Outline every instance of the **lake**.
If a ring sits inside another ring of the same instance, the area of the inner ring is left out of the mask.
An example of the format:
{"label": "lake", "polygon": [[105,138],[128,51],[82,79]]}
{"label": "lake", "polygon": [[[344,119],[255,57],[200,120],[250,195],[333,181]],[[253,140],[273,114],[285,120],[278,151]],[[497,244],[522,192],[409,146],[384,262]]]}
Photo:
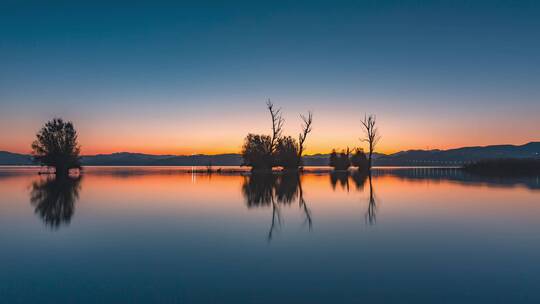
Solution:
{"label": "lake", "polygon": [[356,303],[360,302],[395,303],[540,303],[540,178],[484,178],[465,174],[457,169],[425,168],[375,168],[372,177],[314,172],[299,175],[193,174],[177,168],[87,168],[82,176],[60,181],[38,173],[36,168],[2,167],[0,171],[0,303]]}

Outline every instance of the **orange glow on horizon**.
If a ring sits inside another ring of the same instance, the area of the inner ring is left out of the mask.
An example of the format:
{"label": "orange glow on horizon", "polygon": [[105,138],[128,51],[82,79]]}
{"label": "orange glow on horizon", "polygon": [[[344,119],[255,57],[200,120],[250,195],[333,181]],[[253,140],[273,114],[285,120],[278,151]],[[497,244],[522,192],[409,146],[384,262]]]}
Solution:
{"label": "orange glow on horizon", "polygon": [[[269,134],[269,123],[265,113],[247,118],[227,117],[212,124],[208,117],[193,121],[142,123],[134,121],[82,121],[75,124],[78,131],[82,155],[108,154],[118,152],[178,155],[240,153],[244,138],[247,133]],[[404,150],[419,149],[449,149],[467,146],[479,146],[503,144],[521,145],[533,141],[539,141],[537,121],[523,121],[520,125],[516,124],[509,128],[495,128],[490,119],[475,121],[475,127],[465,123],[455,124],[451,122],[438,122],[436,118],[428,118],[421,124],[414,122],[391,117],[381,117],[379,129],[383,137],[375,150],[381,153],[389,154]],[[334,115],[315,115],[313,131],[307,138],[305,155],[322,154],[330,153],[333,148],[337,150],[360,147],[366,150],[367,145],[360,141],[362,130],[357,119],[348,117],[337,123]],[[31,152],[31,144],[42,123],[42,119],[29,122],[16,120],[0,121],[0,129],[14,131],[0,133],[0,151],[6,151],[27,154]],[[283,134],[296,137],[299,131],[298,119],[292,117],[288,119]]]}
{"label": "orange glow on horizon", "polygon": [[[239,154],[241,151],[241,142],[236,146],[213,146],[207,145],[195,147],[183,147],[173,148],[165,146],[143,145],[124,145],[118,144],[110,147],[104,146],[93,146],[89,149],[87,145],[81,144],[81,155],[87,155],[108,154],[124,152],[160,155],[190,155],[203,154],[207,155],[228,154]],[[416,150],[437,149],[444,150],[458,148],[466,146],[479,146],[503,144],[510,144],[519,145],[526,144],[528,141],[522,142],[484,143],[459,144],[435,145],[416,146],[394,145],[395,146],[381,144],[379,148],[375,149],[376,153],[390,154],[406,150]],[[333,146],[326,143],[311,144],[307,148],[303,155],[328,154],[334,149],[339,152],[348,148],[353,149],[357,147],[362,148],[367,151],[365,144],[353,145],[341,144],[336,142]],[[0,151],[6,151],[16,153],[27,154],[31,153],[30,145],[26,148],[11,145],[7,146],[0,146]]]}

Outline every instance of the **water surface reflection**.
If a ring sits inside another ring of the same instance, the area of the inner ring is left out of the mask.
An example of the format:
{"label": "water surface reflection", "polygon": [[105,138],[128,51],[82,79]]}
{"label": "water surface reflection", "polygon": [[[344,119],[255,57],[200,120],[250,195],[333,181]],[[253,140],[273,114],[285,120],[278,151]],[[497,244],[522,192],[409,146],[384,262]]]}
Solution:
{"label": "water surface reflection", "polygon": [[40,177],[35,169],[0,168],[0,259],[0,303],[148,303],[152,302],[183,303],[274,303],[282,301],[298,303],[354,303],[360,300],[389,303],[540,303],[540,266],[537,262],[540,251],[540,193],[537,179],[495,179],[471,176],[457,170],[427,169],[395,169],[375,170],[371,177],[352,172],[348,175],[332,175],[326,172],[262,175],[189,174],[176,168],[87,168],[82,179],[62,181]]}
{"label": "water surface reflection", "polygon": [[32,182],[30,194],[30,202],[35,207],[34,211],[42,220],[46,225],[54,229],[58,229],[62,225],[68,225],[75,211],[75,204],[79,197],[82,177],[78,177],[67,177],[63,178],[49,177]]}
{"label": "water surface reflection", "polygon": [[271,222],[267,238],[270,241],[275,230],[281,226],[282,222],[282,216],[280,210],[280,205],[290,205],[295,201],[305,216],[304,224],[311,230],[313,224],[311,212],[305,199],[302,184],[301,175],[298,173],[289,172],[280,174],[275,173],[265,174],[266,173],[248,175],[244,177],[244,181],[242,187],[242,192],[248,208],[268,207],[272,207],[272,213]]}

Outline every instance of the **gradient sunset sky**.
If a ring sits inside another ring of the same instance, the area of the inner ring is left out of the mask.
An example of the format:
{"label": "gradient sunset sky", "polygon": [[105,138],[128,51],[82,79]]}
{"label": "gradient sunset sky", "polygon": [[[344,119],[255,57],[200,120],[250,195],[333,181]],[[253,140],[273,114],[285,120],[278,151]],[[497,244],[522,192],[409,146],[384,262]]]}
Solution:
{"label": "gradient sunset sky", "polygon": [[123,151],[168,154],[239,152],[246,133],[268,133],[271,124],[264,104],[268,97],[285,112],[285,133],[296,136],[300,128],[299,114],[312,110],[314,114],[314,129],[307,141],[308,154],[329,152],[333,148],[362,146],[358,138],[362,136],[360,120],[366,112],[376,114],[383,137],[378,150],[387,153],[405,149],[447,148],[471,145],[518,144],[540,140],[540,1],[270,1],[168,2],[156,1],[112,4],[108,1],[19,1],[3,0],[0,4],[0,150],[28,153],[36,132],[44,122],[56,116],[73,121],[78,131],[83,154],[106,153]]}

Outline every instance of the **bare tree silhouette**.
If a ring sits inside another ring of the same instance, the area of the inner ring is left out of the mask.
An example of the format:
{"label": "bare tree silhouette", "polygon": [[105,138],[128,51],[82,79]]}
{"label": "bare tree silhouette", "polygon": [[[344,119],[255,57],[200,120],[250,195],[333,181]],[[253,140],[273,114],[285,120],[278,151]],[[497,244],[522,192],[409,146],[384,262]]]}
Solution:
{"label": "bare tree silhouette", "polygon": [[361,122],[364,128],[365,137],[360,140],[368,143],[369,147],[368,165],[368,169],[371,169],[372,165],[372,155],[376,146],[380,140],[381,136],[376,125],[376,119],[375,115],[370,114],[369,116],[365,115],[363,120]]}
{"label": "bare tree silhouette", "polygon": [[303,195],[303,191],[302,184],[300,179],[300,175],[298,175],[298,183],[299,199],[298,197],[299,206],[303,211],[305,215],[305,222],[303,223],[307,223],[310,231],[312,230],[312,220],[311,211],[307,205]]}
{"label": "bare tree silhouette", "polygon": [[270,113],[272,122],[271,148],[270,153],[276,152],[278,142],[281,137],[282,133],[282,129],[285,121],[282,117],[281,108],[276,108],[269,98],[267,101],[267,107]]}
{"label": "bare tree silhouette", "polygon": [[304,151],[305,147],[304,144],[308,134],[312,131],[312,128],[313,116],[311,111],[309,111],[307,116],[301,115],[300,116],[303,122],[301,127],[302,131],[299,135],[298,155],[297,160],[298,158],[298,162],[297,166],[301,166],[302,164],[302,155]]}

